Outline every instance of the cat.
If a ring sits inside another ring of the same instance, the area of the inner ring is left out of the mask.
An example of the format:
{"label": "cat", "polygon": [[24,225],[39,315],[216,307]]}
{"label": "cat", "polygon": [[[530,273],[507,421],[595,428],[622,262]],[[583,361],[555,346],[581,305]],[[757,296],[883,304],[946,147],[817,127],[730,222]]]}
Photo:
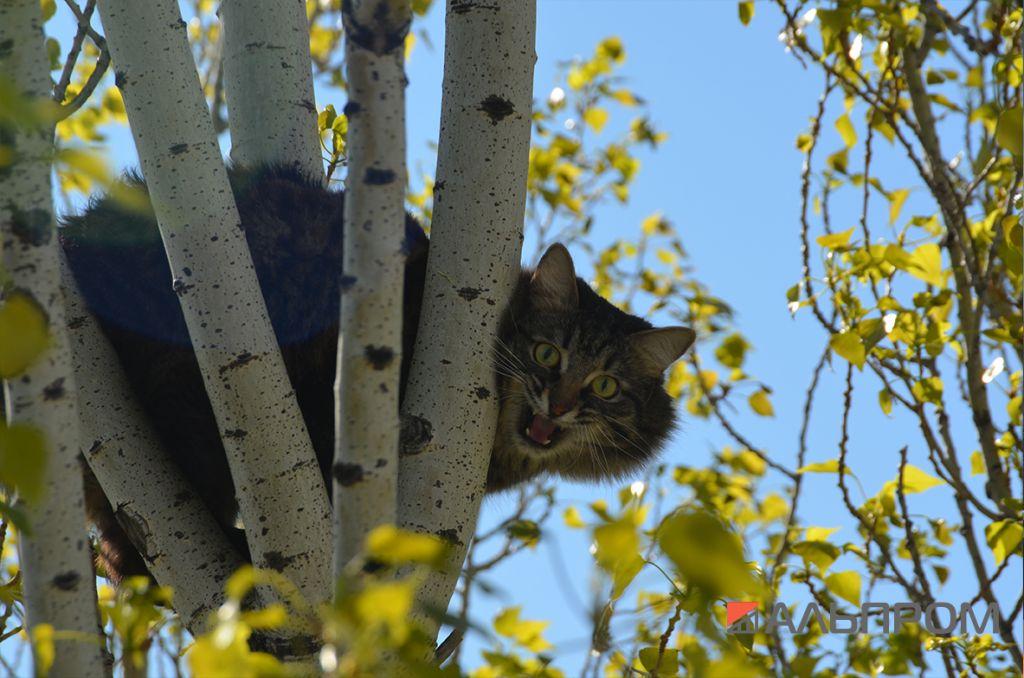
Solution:
{"label": "cat", "polygon": [[[614,307],[577,276],[568,250],[557,244],[548,249],[535,269],[522,271],[496,337],[494,349],[495,381],[501,404],[486,491],[504,491],[548,471],[572,479],[594,480],[622,478],[654,458],[675,424],[674,408],[662,385],[665,370],[694,342],[694,332],[682,327],[655,329],[646,321]],[[131,174],[118,189],[119,199],[104,195],[93,199],[82,214],[63,218],[60,238],[70,267],[87,306],[111,342],[140,404],[167,450],[237,547],[245,554],[245,536],[234,526],[236,505],[229,467],[171,280],[171,276],[143,179]],[[283,166],[249,170],[235,167],[228,171],[241,221],[278,343],[326,482],[333,459],[334,400],[333,393],[338,326],[344,195]],[[145,562],[132,546],[95,478],[85,469],[87,514],[100,533],[97,562],[111,580],[146,572]],[[411,362],[424,288],[429,241],[415,218],[405,217],[402,388]]]}

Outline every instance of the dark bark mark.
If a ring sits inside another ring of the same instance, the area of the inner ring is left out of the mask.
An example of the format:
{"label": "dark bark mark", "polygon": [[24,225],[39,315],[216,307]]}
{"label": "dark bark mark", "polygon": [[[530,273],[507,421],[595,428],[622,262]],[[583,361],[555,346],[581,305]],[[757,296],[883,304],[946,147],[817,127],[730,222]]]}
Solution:
{"label": "dark bark mark", "polygon": [[312,113],[317,113],[316,108],[314,103],[307,99],[303,99],[299,105],[303,108]]}
{"label": "dark bark mark", "polygon": [[508,100],[493,94],[482,101],[477,110],[484,112],[490,119],[493,125],[497,125],[497,123],[515,112],[513,104]]}
{"label": "dark bark mark", "polygon": [[491,393],[486,387],[480,386],[475,391],[476,395],[479,400],[484,400],[490,397]]}
{"label": "dark bark mark", "polygon": [[81,575],[74,571],[68,571],[57,575],[51,580],[52,585],[57,588],[64,591],[71,591],[76,590],[81,579]]}
{"label": "dark bark mark", "polygon": [[181,278],[175,278],[172,282],[172,289],[176,295],[180,297],[187,293],[188,290],[192,289],[194,285],[185,283]]}
{"label": "dark bark mark", "polygon": [[237,439],[241,439],[247,436],[247,431],[243,429],[232,429],[224,431],[224,436],[227,438]]}
{"label": "dark bark mark", "polygon": [[43,397],[44,401],[50,401],[62,399],[66,392],[64,385],[65,379],[62,377],[55,380],[43,389]]}
{"label": "dark bark mark", "polygon": [[434,534],[450,545],[462,546],[464,544],[459,540],[457,531],[452,528],[439,530]]}
{"label": "dark bark mark", "polygon": [[263,554],[264,556],[264,561],[268,567],[278,572],[282,572],[289,564],[295,560],[295,557],[285,557],[280,551],[271,551]]}
{"label": "dark bark mark", "polygon": [[458,290],[458,295],[467,301],[471,301],[477,298],[480,294],[480,290],[476,288],[470,287],[464,287]]}
{"label": "dark bark mark", "polygon": [[0,41],[0,59],[6,59],[10,57],[13,52],[14,44],[14,39],[8,39],[6,40]]}
{"label": "dark bark mark", "polygon": [[8,203],[8,209],[11,214],[11,224],[12,232],[17,239],[24,244],[37,247],[47,244],[52,237],[51,218],[49,212],[43,209],[35,208],[25,211],[20,209],[12,203]]}
{"label": "dark bark mark", "polygon": [[227,371],[239,368],[258,358],[247,351],[245,351],[237,356],[236,358],[226,365],[222,366],[219,370],[219,373],[223,375]]}
{"label": "dark bark mark", "polygon": [[411,456],[421,453],[432,439],[432,424],[428,420],[414,415],[402,414],[400,420],[400,456]]}
{"label": "dark bark mark", "polygon": [[79,316],[72,318],[68,321],[67,326],[70,330],[76,330],[80,328],[85,324],[87,320],[87,316]]}
{"label": "dark bark mark", "polygon": [[356,101],[349,100],[345,105],[343,109],[343,112],[346,117],[350,119],[362,111],[362,106]]}
{"label": "dark bark mark", "polygon": [[188,143],[180,143],[172,145],[168,148],[169,152],[173,155],[180,155],[188,150]]}
{"label": "dark bark mark", "polygon": [[466,14],[475,10],[481,10],[498,11],[499,5],[487,5],[471,0],[454,0],[451,4],[451,12],[457,15]]}
{"label": "dark bark mark", "polygon": [[374,370],[381,370],[386,368],[394,359],[394,353],[391,347],[367,345],[364,351],[365,357]]}
{"label": "dark bark mark", "polygon": [[364,478],[364,471],[361,465],[340,462],[335,464],[332,469],[332,475],[338,483],[345,487],[350,486],[362,481]]}
{"label": "dark bark mark", "polygon": [[124,91],[128,84],[128,80],[127,76],[125,72],[121,70],[115,70],[115,84],[119,90]]}
{"label": "dark bark mark", "polygon": [[376,462],[375,464],[375,468],[381,468],[387,465],[387,460],[383,458],[379,458]]}
{"label": "dark bark mark", "polygon": [[396,178],[396,174],[393,170],[387,169],[367,168],[364,177],[364,184],[371,185],[385,185],[393,183]]}

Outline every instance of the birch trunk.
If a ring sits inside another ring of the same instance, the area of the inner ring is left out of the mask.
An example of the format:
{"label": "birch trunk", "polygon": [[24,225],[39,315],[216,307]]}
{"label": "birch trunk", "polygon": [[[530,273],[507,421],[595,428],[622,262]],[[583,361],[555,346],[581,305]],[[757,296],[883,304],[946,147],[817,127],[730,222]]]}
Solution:
{"label": "birch trunk", "polygon": [[99,7],[120,88],[174,279],[167,282],[177,293],[226,450],[254,563],[284,573],[312,602],[327,599],[330,547],[330,509],[317,462],[280,355],[243,234],[176,0],[100,0]]}
{"label": "birch trunk", "polygon": [[[51,194],[52,122],[44,119],[47,108],[40,106],[38,120],[17,122],[4,129],[5,143],[14,150],[14,164],[0,174],[0,237],[5,265],[14,285],[7,303],[16,296],[28,300],[46,319],[50,348],[22,373],[4,383],[7,423],[30,426],[44,434],[46,454],[43,495],[20,500],[32,532],[20,536],[20,559],[28,626],[33,630],[46,623],[56,631],[76,636],[56,641],[52,676],[103,675],[103,659],[90,543],[86,535],[82,479],[78,461],[78,432],[74,383],[59,282],[58,246]],[[6,0],[0,6],[0,78],[10,81],[32,106],[48,103],[51,86],[39,0]]]}
{"label": "birch trunk", "polygon": [[402,355],[403,243],[404,237],[406,172],[404,43],[412,16],[407,0],[357,0],[343,4],[348,91],[349,167],[345,205],[344,275],[335,395],[336,406],[335,461],[333,480],[334,514],[334,575],[337,580],[345,564],[360,551],[366,534],[378,524],[396,522],[399,427],[399,384]]}
{"label": "birch trunk", "polygon": [[250,166],[269,164],[289,164],[311,177],[323,177],[323,164],[317,122],[310,53],[309,29],[304,0],[223,0],[218,11],[223,25],[223,72],[232,146],[231,159],[236,164]]}
{"label": "birch trunk", "polygon": [[225,601],[224,588],[227,578],[243,563],[211,515],[168,457],[133,396],[113,349],[87,310],[66,264],[62,261],[61,274],[68,319],[67,325],[78,395],[78,411],[83,455],[116,511],[116,515],[159,583],[174,589],[174,605],[188,630],[197,635],[210,614]]}
{"label": "birch trunk", "polygon": [[446,538],[453,546],[447,571],[429,578],[421,594],[421,603],[434,609],[446,609],[474,530],[485,484],[498,410],[491,351],[500,316],[510,298],[519,271],[531,121],[536,0],[448,0],[442,110],[430,246],[424,304],[403,411],[430,421],[434,438],[422,453],[401,459],[399,486],[399,521],[404,527]]}

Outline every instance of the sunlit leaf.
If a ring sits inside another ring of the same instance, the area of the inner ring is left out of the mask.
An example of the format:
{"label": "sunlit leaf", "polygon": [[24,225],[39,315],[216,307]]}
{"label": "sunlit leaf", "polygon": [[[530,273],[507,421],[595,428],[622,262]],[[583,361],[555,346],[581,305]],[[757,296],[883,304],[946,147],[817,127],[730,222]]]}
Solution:
{"label": "sunlit leaf", "polygon": [[855,332],[846,331],[832,336],[830,340],[830,347],[835,353],[857,367],[863,367],[866,357],[865,347],[862,338]]}
{"label": "sunlit leaf", "polygon": [[824,579],[825,584],[827,589],[841,598],[848,601],[853,605],[859,607],[861,600],[861,587],[862,589],[861,575],[856,571],[851,570],[831,574]]}
{"label": "sunlit leaf", "polygon": [[31,295],[21,290],[16,290],[8,294],[6,299],[0,302],[0,378],[10,378],[18,375],[36,361],[49,346],[48,320],[44,310]]}
{"label": "sunlit leaf", "polygon": [[1018,520],[1006,519],[989,524],[985,529],[986,541],[992,551],[997,564],[1001,563],[1018,549],[1024,537],[1024,528]]}

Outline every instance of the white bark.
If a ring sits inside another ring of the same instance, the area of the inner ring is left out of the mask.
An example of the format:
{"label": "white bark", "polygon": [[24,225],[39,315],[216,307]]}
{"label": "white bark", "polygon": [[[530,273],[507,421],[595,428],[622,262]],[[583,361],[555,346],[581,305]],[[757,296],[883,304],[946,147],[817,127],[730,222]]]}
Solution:
{"label": "white bark", "polygon": [[340,578],[344,565],[361,551],[365,536],[376,525],[396,522],[399,427],[399,383],[402,354],[403,242],[404,238],[406,169],[404,42],[412,15],[407,0],[357,0],[344,7],[349,127],[349,171],[346,186],[343,279],[335,397],[336,403],[335,460],[333,479],[334,515],[334,575]]}
{"label": "white bark", "polygon": [[311,177],[322,177],[324,172],[317,122],[310,53],[309,29],[304,0],[223,0],[218,11],[223,25],[223,74],[232,145],[231,160],[240,165],[286,164],[294,166]]}
{"label": "white bark", "polygon": [[[58,246],[51,191],[52,126],[48,120],[9,126],[7,142],[15,152],[14,165],[0,175],[0,236],[6,269],[13,282],[14,294],[27,296],[46,317],[50,347],[32,366],[4,384],[7,422],[28,425],[40,430],[46,438],[45,494],[22,503],[32,532],[21,536],[20,561],[29,628],[49,623],[56,631],[76,634],[78,638],[57,641],[52,676],[102,675],[103,663],[91,549],[85,527],[82,477],[78,462],[78,432],[74,383],[59,282]],[[48,101],[50,91],[49,62],[44,47],[43,24],[38,0],[7,0],[0,4],[0,78],[10,80],[22,95],[38,104]]]}
{"label": "white bark", "polygon": [[128,534],[158,582],[173,589],[175,607],[188,630],[198,634],[207,619],[225,600],[224,587],[228,577],[243,563],[210,513],[170,460],[132,394],[116,355],[82,300],[67,266],[62,260],[62,286],[67,307],[68,331],[78,392],[78,410],[83,454]]}
{"label": "white bark", "polygon": [[176,1],[100,0],[99,7],[120,88],[174,279],[167,282],[177,293],[226,450],[254,563],[286,574],[311,601],[327,599],[330,547],[330,511],[320,471],[276,343],[243,233]]}
{"label": "white bark", "polygon": [[429,259],[424,304],[403,411],[430,421],[434,439],[422,453],[401,460],[399,487],[399,516],[402,526],[446,538],[454,545],[447,572],[427,580],[420,601],[438,610],[447,606],[474,530],[485,483],[498,410],[491,351],[500,316],[511,295],[519,271],[531,121],[535,23],[535,0],[448,0],[443,99]]}

